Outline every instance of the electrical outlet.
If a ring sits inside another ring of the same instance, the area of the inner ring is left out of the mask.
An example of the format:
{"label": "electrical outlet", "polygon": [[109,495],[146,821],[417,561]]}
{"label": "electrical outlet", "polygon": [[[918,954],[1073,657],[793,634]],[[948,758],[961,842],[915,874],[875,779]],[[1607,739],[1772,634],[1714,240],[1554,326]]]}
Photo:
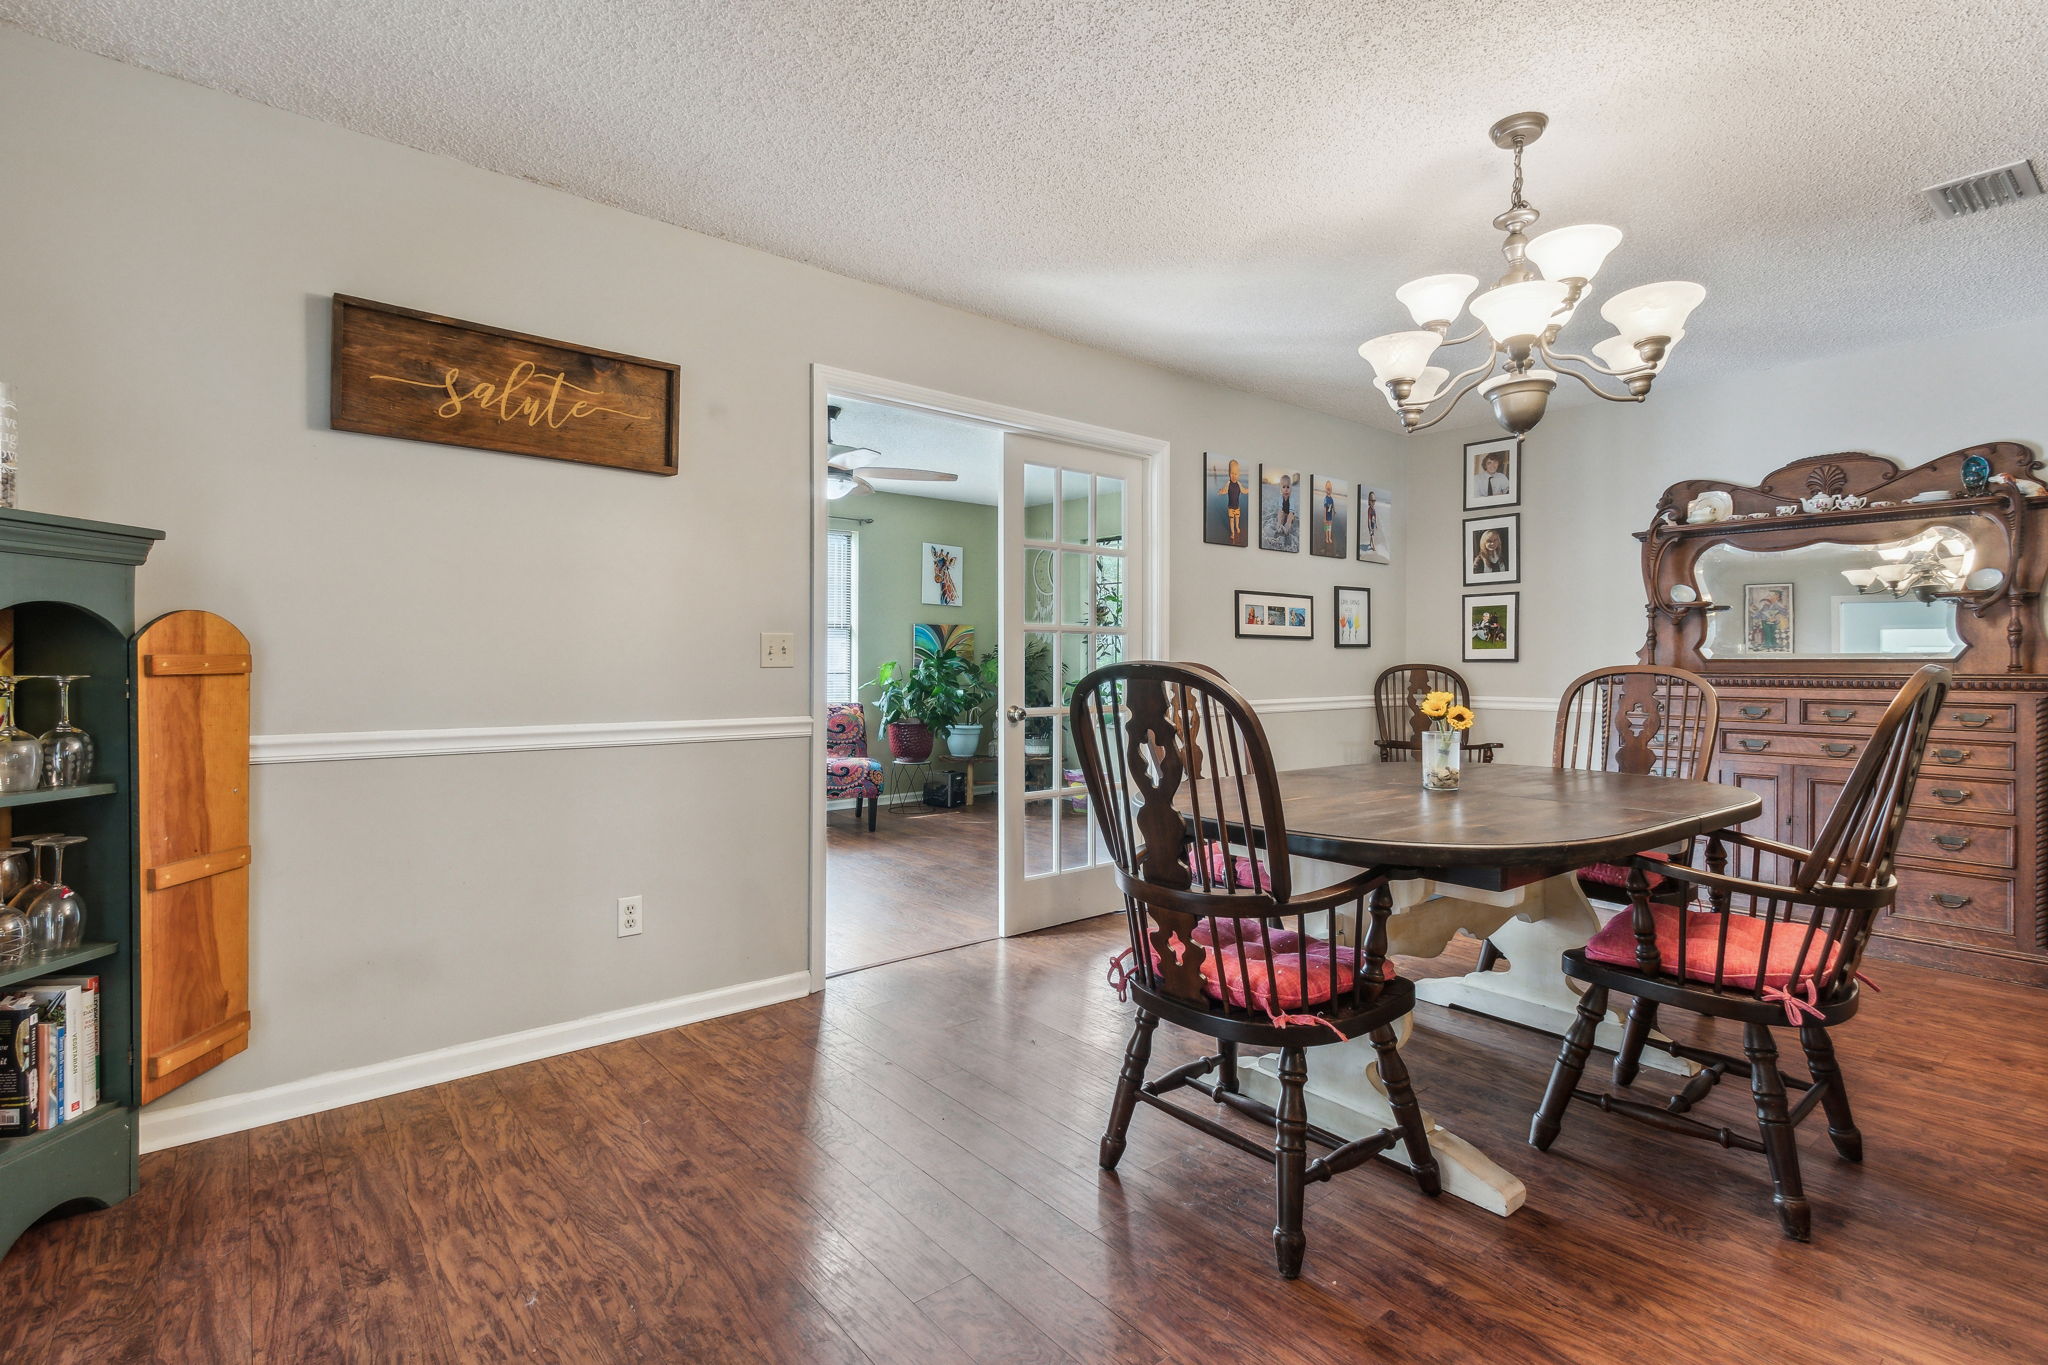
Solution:
{"label": "electrical outlet", "polygon": [[794,634],[785,632],[763,632],[760,637],[761,647],[760,667],[765,668],[794,668]]}
{"label": "electrical outlet", "polygon": [[638,895],[617,898],[617,936],[622,937],[638,935],[643,932],[643,897]]}

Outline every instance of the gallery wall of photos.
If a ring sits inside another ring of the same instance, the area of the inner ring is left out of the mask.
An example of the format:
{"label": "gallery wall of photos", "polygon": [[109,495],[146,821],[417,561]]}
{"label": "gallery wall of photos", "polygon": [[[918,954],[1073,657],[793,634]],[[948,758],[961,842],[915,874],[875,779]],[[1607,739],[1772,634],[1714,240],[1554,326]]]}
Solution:
{"label": "gallery wall of photos", "polygon": [[[1279,465],[1247,462],[1210,452],[1202,458],[1204,543],[1285,553],[1303,553],[1333,560],[1387,565],[1393,563],[1393,521],[1397,507],[1391,490]],[[1317,601],[1310,595],[1240,589],[1233,594],[1235,633],[1240,638],[1316,640]],[[1336,585],[1331,595],[1332,642],[1337,649],[1371,647],[1371,591],[1365,586]]]}
{"label": "gallery wall of photos", "polygon": [[1463,519],[1460,543],[1465,587],[1487,590],[1462,594],[1460,633],[1463,662],[1514,661],[1519,658],[1520,592],[1501,589],[1520,582],[1522,559],[1521,512],[1503,510],[1521,505],[1525,472],[1521,437],[1509,436],[1464,444],[1460,470],[1463,510],[1470,514]]}

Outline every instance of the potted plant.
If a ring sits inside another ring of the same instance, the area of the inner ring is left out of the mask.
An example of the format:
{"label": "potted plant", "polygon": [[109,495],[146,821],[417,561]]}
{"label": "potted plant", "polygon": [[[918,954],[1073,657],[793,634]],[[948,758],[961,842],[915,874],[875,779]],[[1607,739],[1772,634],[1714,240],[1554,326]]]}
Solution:
{"label": "potted plant", "polygon": [[946,741],[949,755],[956,758],[972,757],[978,752],[984,731],[983,718],[988,708],[997,702],[999,672],[996,651],[992,649],[978,664],[961,658],[959,676],[964,701],[963,719],[952,724],[946,731]]}
{"label": "potted plant", "polygon": [[921,762],[929,758],[936,735],[948,731],[970,707],[965,675],[973,667],[951,650],[933,653],[920,651],[906,670],[896,659],[880,664],[876,677],[866,686],[874,688],[893,757],[904,761]]}

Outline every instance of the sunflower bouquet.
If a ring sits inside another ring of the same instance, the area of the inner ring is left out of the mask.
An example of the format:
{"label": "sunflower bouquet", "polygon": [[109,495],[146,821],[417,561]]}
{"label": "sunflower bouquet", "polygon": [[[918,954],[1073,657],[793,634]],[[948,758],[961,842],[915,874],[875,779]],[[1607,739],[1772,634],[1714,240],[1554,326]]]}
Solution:
{"label": "sunflower bouquet", "polygon": [[1471,708],[1457,703],[1455,695],[1447,690],[1427,693],[1418,704],[1418,710],[1427,723],[1419,736],[1423,771],[1423,787],[1430,790],[1455,790],[1459,784],[1463,732],[1470,730],[1475,718]]}

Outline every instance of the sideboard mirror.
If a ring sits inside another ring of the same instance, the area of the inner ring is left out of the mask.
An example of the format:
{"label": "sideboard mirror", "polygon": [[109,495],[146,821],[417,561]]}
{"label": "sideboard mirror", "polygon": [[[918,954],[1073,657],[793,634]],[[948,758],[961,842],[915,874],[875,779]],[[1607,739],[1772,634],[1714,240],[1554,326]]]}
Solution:
{"label": "sideboard mirror", "polygon": [[1979,547],[1969,533],[1945,522],[1916,527],[1902,523],[1892,538],[1863,545],[1827,540],[1774,548],[1754,548],[1733,538],[1707,546],[1694,561],[1694,586],[1699,599],[1727,610],[1710,611],[1701,655],[1715,660],[1872,658],[1953,659],[1967,646],[1957,626],[1957,598],[1978,571]]}

